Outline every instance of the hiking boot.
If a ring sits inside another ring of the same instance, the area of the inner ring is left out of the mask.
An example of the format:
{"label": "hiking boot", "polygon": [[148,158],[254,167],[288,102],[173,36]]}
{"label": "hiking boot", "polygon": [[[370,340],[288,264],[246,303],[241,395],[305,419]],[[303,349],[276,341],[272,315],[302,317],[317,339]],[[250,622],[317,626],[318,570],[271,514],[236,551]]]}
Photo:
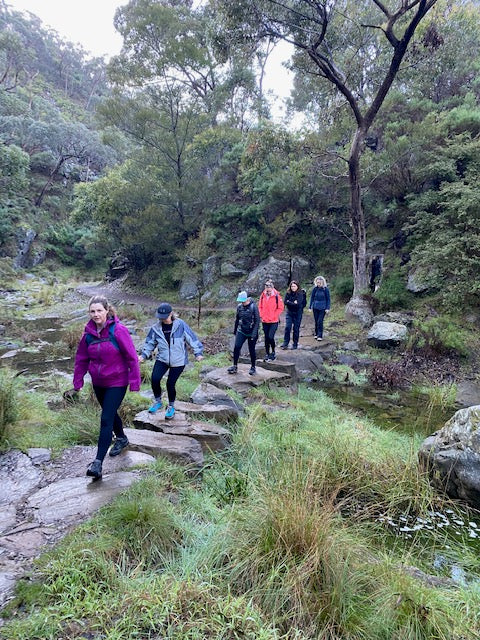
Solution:
{"label": "hiking boot", "polygon": [[276,360],[276,356],[275,352],[272,352],[269,357],[269,360],[272,361]]}
{"label": "hiking boot", "polygon": [[293,344],[291,348],[293,349],[291,350],[295,350],[298,349],[298,345],[297,344]]}
{"label": "hiking boot", "polygon": [[100,479],[102,476],[102,461],[97,459],[95,459],[89,466],[87,470],[86,475],[92,477],[96,479]]}
{"label": "hiking boot", "polygon": [[127,437],[126,436],[124,437],[117,437],[114,442],[109,452],[109,456],[113,457],[119,455],[124,448],[128,446],[129,442]]}
{"label": "hiking boot", "polygon": [[282,344],[280,348],[283,350],[289,349],[288,348],[288,343],[283,343],[285,344]]}
{"label": "hiking boot", "polygon": [[271,357],[270,358],[270,354],[266,354],[266,355],[263,359],[264,362],[266,362],[270,361]]}
{"label": "hiking boot", "polygon": [[249,375],[255,375],[256,373],[256,368],[252,366],[249,371]]}
{"label": "hiking boot", "polygon": [[237,365],[231,365],[227,370],[227,371],[229,374],[233,374],[237,373],[238,370]]}
{"label": "hiking boot", "polygon": [[173,418],[175,414],[175,410],[174,406],[170,405],[168,405],[165,415],[165,419],[170,420],[168,419],[173,419]]}
{"label": "hiking boot", "polygon": [[324,339],[322,337],[318,336],[316,337],[317,341],[321,341]]}
{"label": "hiking boot", "polygon": [[157,413],[162,407],[162,403],[160,399],[159,401],[155,401],[155,403],[148,409],[148,413],[153,414]]}

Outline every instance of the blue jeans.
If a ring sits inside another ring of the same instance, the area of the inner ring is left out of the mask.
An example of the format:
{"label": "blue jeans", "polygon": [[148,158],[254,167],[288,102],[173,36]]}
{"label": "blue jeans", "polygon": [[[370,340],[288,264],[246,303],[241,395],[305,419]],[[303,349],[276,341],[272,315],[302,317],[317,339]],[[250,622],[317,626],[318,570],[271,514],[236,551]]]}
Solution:
{"label": "blue jeans", "polygon": [[290,339],[290,334],[293,326],[293,345],[297,347],[299,339],[300,326],[303,314],[302,312],[292,313],[289,311],[287,311],[286,316],[286,325],[284,335],[284,339],[283,344],[288,346]]}
{"label": "blue jeans", "polygon": [[93,385],[94,392],[102,409],[100,425],[100,432],[96,458],[103,461],[110,445],[112,440],[112,430],[118,438],[125,438],[122,420],[118,414],[118,410],[122,402],[128,386],[106,388]]}
{"label": "blue jeans", "polygon": [[323,337],[323,324],[326,311],[325,309],[313,309],[313,311],[315,322],[315,337]]}
{"label": "blue jeans", "polygon": [[254,337],[249,337],[237,330],[235,337],[235,342],[233,356],[233,361],[234,365],[237,365],[240,355],[241,349],[244,343],[244,342],[248,340],[248,346],[251,363],[251,367],[255,367],[256,355],[255,346],[258,338],[258,334]]}

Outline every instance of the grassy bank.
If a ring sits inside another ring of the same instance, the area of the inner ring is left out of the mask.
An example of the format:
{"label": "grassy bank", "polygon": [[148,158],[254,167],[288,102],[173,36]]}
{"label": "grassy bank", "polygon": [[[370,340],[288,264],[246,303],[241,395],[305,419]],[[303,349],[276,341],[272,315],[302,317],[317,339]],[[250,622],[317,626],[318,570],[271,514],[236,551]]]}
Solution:
{"label": "grassy bank", "polygon": [[[137,484],[39,560],[34,574],[19,585],[16,599],[8,606],[0,636],[11,639],[98,638],[112,640],[139,638],[203,639],[208,638],[381,640],[474,638],[480,631],[480,591],[477,585],[432,587],[409,570],[413,565],[427,574],[436,574],[431,564],[436,545],[446,543],[431,531],[429,538],[392,536],[381,523],[379,517],[423,516],[444,505],[417,467],[416,454],[420,438],[384,431],[338,407],[323,393],[301,386],[296,394],[280,388],[254,392],[247,416],[238,424],[230,450],[209,459],[201,477],[189,478],[182,469],[160,459]],[[480,571],[480,561],[460,539],[450,541],[451,547],[473,573]],[[73,430],[84,431],[86,409],[75,406],[68,409]],[[197,379],[197,369],[185,376],[183,395]],[[79,440],[71,434],[64,439]]]}

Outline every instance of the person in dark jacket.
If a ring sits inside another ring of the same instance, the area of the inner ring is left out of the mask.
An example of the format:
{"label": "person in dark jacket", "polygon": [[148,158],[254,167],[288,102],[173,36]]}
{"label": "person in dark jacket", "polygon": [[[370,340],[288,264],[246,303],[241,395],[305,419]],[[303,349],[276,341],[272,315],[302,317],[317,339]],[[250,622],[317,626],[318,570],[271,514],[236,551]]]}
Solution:
{"label": "person in dark jacket", "polygon": [[94,393],[102,409],[96,458],[88,467],[86,475],[97,479],[101,479],[103,461],[112,442],[112,432],[116,437],[109,453],[110,456],[116,456],[129,444],[118,410],[129,386],[131,391],[140,391],[140,372],[137,354],[129,331],[118,319],[113,308],[104,296],[95,296],[90,299],[88,307],[90,319],[86,325],[76,353],[73,382],[73,389],[65,392],[64,397],[70,401],[83,387],[85,374],[90,373]]}
{"label": "person in dark jacket", "polygon": [[255,347],[258,337],[260,318],[258,309],[252,298],[248,297],[246,291],[241,291],[236,299],[239,304],[237,308],[234,330],[235,340],[233,356],[233,365],[227,369],[229,374],[236,374],[238,370],[238,362],[241,349],[245,341],[248,341],[248,346],[251,362],[250,375],[256,374],[256,356]]}
{"label": "person in dark jacket", "polygon": [[300,326],[303,314],[303,310],[306,305],[306,294],[305,290],[301,289],[297,281],[292,280],[287,290],[284,302],[287,309],[286,316],[286,324],[283,343],[281,346],[282,349],[287,349],[289,344],[291,331],[293,326],[293,340],[292,349],[298,349]]}
{"label": "person in dark jacket", "polygon": [[313,311],[315,322],[315,339],[319,341],[323,340],[323,324],[325,315],[330,311],[330,295],[325,278],[321,276],[317,276],[314,281],[314,287],[312,290],[310,298],[309,309]]}

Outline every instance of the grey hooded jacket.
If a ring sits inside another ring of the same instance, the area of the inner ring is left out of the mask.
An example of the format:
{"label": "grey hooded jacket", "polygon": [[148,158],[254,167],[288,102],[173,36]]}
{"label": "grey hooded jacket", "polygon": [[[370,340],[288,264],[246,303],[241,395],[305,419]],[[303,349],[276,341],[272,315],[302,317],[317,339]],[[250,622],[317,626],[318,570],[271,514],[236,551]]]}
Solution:
{"label": "grey hooded jacket", "polygon": [[156,348],[157,350],[156,359],[167,364],[172,367],[183,366],[188,363],[187,342],[192,349],[195,356],[203,355],[203,345],[188,324],[182,320],[177,318],[173,322],[169,345],[162,330],[161,321],[152,326],[146,338],[141,354],[144,359],[149,359]]}

